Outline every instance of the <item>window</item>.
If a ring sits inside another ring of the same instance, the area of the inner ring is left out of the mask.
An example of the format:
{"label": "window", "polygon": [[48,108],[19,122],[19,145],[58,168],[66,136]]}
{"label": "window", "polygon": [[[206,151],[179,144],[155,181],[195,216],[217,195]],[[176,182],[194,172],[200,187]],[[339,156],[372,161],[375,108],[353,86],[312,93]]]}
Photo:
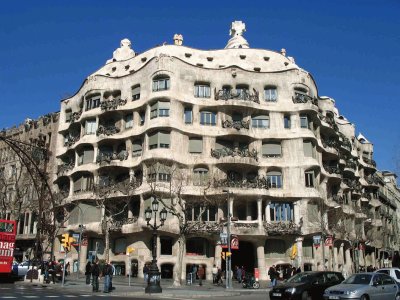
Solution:
{"label": "window", "polygon": [[215,126],[216,124],[216,114],[217,113],[213,112],[202,111],[200,114],[200,124],[202,125],[206,125]]}
{"label": "window", "polygon": [[272,202],[271,204],[270,202],[270,215],[271,221],[294,221],[294,214],[293,203]]}
{"label": "window", "polygon": [[281,157],[281,143],[279,142],[264,142],[262,145],[262,153],[263,157]]}
{"label": "window", "polygon": [[148,171],[148,180],[151,182],[159,181],[164,182],[169,182],[171,179],[171,168],[168,166],[160,163],[156,163],[156,164],[150,167]]}
{"label": "window", "polygon": [[134,127],[133,126],[133,115],[131,114],[127,114],[129,115],[125,115],[124,119],[125,123],[125,127],[126,129]]}
{"label": "window", "polygon": [[195,168],[193,171],[193,184],[197,186],[203,186],[207,184],[208,182],[208,169],[206,168]]}
{"label": "window", "polygon": [[94,159],[94,152],[93,148],[89,147],[88,148],[84,148],[81,152],[78,152],[78,165],[86,164],[89,163],[93,163]]}
{"label": "window", "polygon": [[169,148],[170,146],[170,133],[166,132],[157,132],[149,136],[149,149],[164,148]]}
{"label": "window", "polygon": [[67,109],[65,112],[65,120],[66,122],[70,122],[72,117],[72,111],[71,109]]}
{"label": "window", "polygon": [[208,222],[207,221],[211,222],[216,221],[217,210],[218,209],[214,206],[205,207],[200,205],[196,205],[194,206],[189,208],[186,212],[186,217],[188,221],[195,221],[199,220]]}
{"label": "window", "polygon": [[271,171],[266,174],[268,185],[269,188],[282,188],[282,177],[281,172],[277,171]]}
{"label": "window", "polygon": [[208,84],[196,84],[195,86],[194,95],[195,97],[202,98],[210,98],[211,96],[211,92],[210,85]]}
{"label": "window", "polygon": [[202,153],[203,143],[203,142],[202,138],[192,137],[190,138],[189,139],[189,153]]}
{"label": "window", "polygon": [[305,128],[310,129],[308,117],[307,115],[300,115],[300,126],[301,128]]}
{"label": "window", "polygon": [[97,133],[96,132],[96,120],[94,119],[89,119],[91,120],[86,120],[85,123],[85,135],[89,135]]}
{"label": "window", "polygon": [[143,126],[145,122],[145,112],[143,111],[141,112],[139,112],[140,122],[140,126]]}
{"label": "window", "polygon": [[291,120],[290,115],[285,115],[284,118],[284,128],[286,129],[290,129],[291,127]]}
{"label": "window", "polygon": [[95,95],[86,98],[86,111],[96,108],[100,106],[100,95]]}
{"label": "window", "polygon": [[151,119],[159,117],[168,117],[169,115],[170,106],[170,102],[163,102],[159,101],[155,103],[151,106],[151,107],[150,117]]}
{"label": "window", "polygon": [[270,123],[269,116],[267,115],[258,115],[260,116],[256,116],[252,117],[252,126],[253,128],[257,128],[266,129],[270,127]]}
{"label": "window", "polygon": [[140,99],[140,85],[135,85],[137,86],[133,86],[132,89],[132,100],[134,101]]}
{"label": "window", "polygon": [[264,93],[265,101],[270,102],[276,102],[277,100],[277,91],[275,87],[267,87],[264,89]]}
{"label": "window", "polygon": [[170,86],[170,78],[166,76],[161,76],[163,77],[158,77],[154,79],[153,80],[153,92],[158,91],[169,90]]}
{"label": "window", "polygon": [[305,174],[305,186],[308,187],[314,187],[314,180],[315,178],[314,171],[306,171]]}
{"label": "window", "polygon": [[184,120],[185,124],[192,124],[193,120],[193,115],[192,108],[185,108],[184,111]]}
{"label": "window", "polygon": [[163,255],[172,255],[173,241],[173,239],[169,237],[160,237],[160,254]]}
{"label": "window", "polygon": [[314,157],[314,149],[313,145],[311,141],[303,141],[303,146],[304,156],[307,157]]}
{"label": "window", "polygon": [[74,183],[74,193],[86,191],[94,189],[93,188],[93,176],[88,174],[89,175],[82,175],[75,180]]}
{"label": "window", "polygon": [[136,140],[132,142],[132,156],[135,157],[140,156],[142,153],[142,140]]}

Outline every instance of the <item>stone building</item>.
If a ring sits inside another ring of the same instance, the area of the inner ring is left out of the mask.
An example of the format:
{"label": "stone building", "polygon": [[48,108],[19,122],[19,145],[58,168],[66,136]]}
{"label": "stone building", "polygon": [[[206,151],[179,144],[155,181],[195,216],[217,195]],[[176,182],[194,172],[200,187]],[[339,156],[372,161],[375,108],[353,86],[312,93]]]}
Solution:
{"label": "stone building", "polygon": [[[229,210],[231,217],[230,232],[239,238],[239,250],[233,250],[232,265],[242,265],[249,271],[258,266],[261,280],[267,279],[267,268],[273,264],[301,266],[305,270],[328,268],[350,273],[362,267],[386,265],[392,251],[399,248],[397,231],[400,197],[394,174],[377,171],[373,156],[373,145],[362,135],[356,136],[355,126],[339,113],[332,98],[320,96],[314,78],[282,50],[252,49],[244,37],[245,24],[236,20],[232,25],[226,49],[200,50],[184,46],[182,35],[174,35],[174,44],[155,47],[140,54],[134,52],[128,39],[124,39],[104,66],[86,78],[74,96],[62,100],[54,160],[56,167],[54,185],[58,193],[63,196],[64,220],[59,222],[70,232],[83,232],[79,268],[83,270],[87,259],[95,255],[100,259],[108,257],[121,275],[130,272],[143,276],[141,271],[145,263],[151,260],[151,235],[144,214],[154,197],[161,198],[164,206],[178,203],[177,199],[192,203],[182,213],[186,225],[196,229],[186,232],[185,248],[178,242],[182,227],[177,217],[169,214],[165,224],[159,229],[158,246],[158,263],[163,277],[170,277],[182,266],[182,279],[192,264],[203,264],[210,279],[213,263],[225,268],[221,257],[220,232],[226,231]],[[68,258],[76,271],[78,256],[77,251],[74,247]],[[61,258],[59,241],[55,240],[54,253]],[[129,257],[125,255],[127,247],[135,248]],[[327,246],[322,247],[321,235],[326,237]],[[178,254],[183,248],[183,260],[179,263]]]}
{"label": "stone building", "polygon": [[[33,258],[36,242],[38,238],[45,239],[37,235],[37,227],[39,220],[39,205],[37,189],[40,189],[41,181],[33,164],[35,164],[40,171],[49,176],[47,182],[51,188],[55,173],[54,156],[58,131],[58,113],[52,113],[40,117],[36,120],[30,119],[26,119],[24,123],[9,129],[3,129],[0,133],[0,219],[17,220],[17,227],[16,248],[14,255],[17,261]],[[46,209],[41,210],[44,213]],[[49,253],[52,251],[47,249]],[[43,204],[48,207],[49,205]]]}

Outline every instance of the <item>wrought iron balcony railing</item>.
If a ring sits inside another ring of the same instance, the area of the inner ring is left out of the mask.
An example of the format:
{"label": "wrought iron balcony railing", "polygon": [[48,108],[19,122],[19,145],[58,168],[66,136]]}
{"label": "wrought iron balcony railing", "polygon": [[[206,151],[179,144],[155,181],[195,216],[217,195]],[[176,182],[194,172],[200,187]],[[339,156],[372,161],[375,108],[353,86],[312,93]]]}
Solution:
{"label": "wrought iron balcony railing", "polygon": [[374,160],[363,157],[363,161],[368,164],[374,166],[372,167],[376,167],[376,162]]}
{"label": "wrought iron balcony railing", "polygon": [[341,174],[341,170],[340,169],[337,165],[335,166],[330,165],[326,164],[323,164],[324,169],[330,174]]}
{"label": "wrought iron balcony railing", "polygon": [[271,236],[272,235],[293,234],[297,234],[301,233],[301,225],[297,225],[292,221],[274,221],[270,222],[264,222],[263,225],[266,233]]}
{"label": "wrought iron balcony railing", "polygon": [[257,158],[258,152],[254,149],[251,150],[247,149],[240,149],[236,148],[232,149],[232,148],[225,147],[221,149],[211,149],[211,156],[216,158],[218,159],[222,157],[228,157],[226,156],[235,157],[247,157],[252,158],[258,161],[258,156]]}
{"label": "wrought iron balcony railing", "polygon": [[351,151],[352,147],[352,145],[350,141],[344,134],[340,133],[339,134],[341,140],[341,144],[342,148],[347,149],[345,150]]}
{"label": "wrought iron balcony railing", "polygon": [[81,118],[82,113],[82,109],[79,111],[71,113],[71,115],[69,119],[67,120],[66,121],[66,122],[73,123],[78,120],[79,120],[80,116]]}
{"label": "wrought iron balcony railing", "polygon": [[80,135],[72,136],[74,135],[68,135],[64,141],[64,146],[70,147],[76,143],[76,142],[80,140]]}
{"label": "wrought iron balcony railing", "polygon": [[120,151],[119,153],[113,152],[114,153],[104,152],[100,152],[97,157],[96,160],[97,163],[103,163],[101,162],[109,163],[113,160],[118,160],[122,161],[127,159],[128,157],[128,152],[124,150],[125,151]]}
{"label": "wrought iron balcony railing", "polygon": [[238,91],[230,90],[225,90],[223,89],[218,91],[214,88],[215,100],[237,100],[248,101],[258,103],[260,103],[259,98],[259,93],[257,90],[253,89],[253,94],[252,94],[247,90],[236,90]]}
{"label": "wrought iron balcony railing", "polygon": [[269,189],[271,185],[270,181],[266,179],[268,178],[258,176],[257,177],[251,180],[243,179],[245,180],[235,179],[227,179],[229,178],[224,179],[214,180],[213,185],[215,188],[222,187],[243,188],[265,189]]}
{"label": "wrought iron balcony railing", "polygon": [[125,100],[123,99],[117,98],[115,99],[105,100],[100,103],[101,110],[103,111],[107,111],[114,110],[118,108],[118,106],[122,106],[126,105],[127,101],[125,98]]}
{"label": "wrought iron balcony railing", "polygon": [[233,128],[237,130],[244,129],[249,129],[250,125],[250,121],[242,121],[244,120],[239,121],[225,120],[226,121],[222,121],[222,127],[225,128]]}
{"label": "wrought iron balcony railing", "polygon": [[98,136],[100,135],[104,135],[108,136],[113,135],[120,132],[120,129],[114,125],[107,126],[101,125],[100,124],[96,132],[97,137]]}
{"label": "wrought iron balcony railing", "polygon": [[315,98],[305,94],[301,93],[295,92],[295,95],[292,97],[293,103],[305,103],[309,102],[314,105],[318,105],[318,100]]}
{"label": "wrought iron balcony railing", "polygon": [[322,143],[322,144],[326,149],[326,147],[330,147],[336,149],[338,149],[339,143],[338,139],[336,138],[331,137],[329,138],[323,138],[321,139]]}
{"label": "wrought iron balcony railing", "polygon": [[59,175],[63,174],[68,171],[73,169],[75,165],[75,161],[71,159],[67,162],[63,162],[63,164],[59,165],[58,164],[57,174]]}
{"label": "wrought iron balcony railing", "polygon": [[353,191],[361,193],[362,191],[362,187],[360,183],[357,179],[354,179],[344,178],[343,181],[349,188],[355,190]]}

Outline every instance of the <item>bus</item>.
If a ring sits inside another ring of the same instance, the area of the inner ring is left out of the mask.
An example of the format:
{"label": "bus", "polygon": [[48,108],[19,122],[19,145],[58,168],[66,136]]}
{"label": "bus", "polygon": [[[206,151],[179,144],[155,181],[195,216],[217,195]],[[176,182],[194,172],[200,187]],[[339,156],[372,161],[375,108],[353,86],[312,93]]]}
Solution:
{"label": "bus", "polygon": [[0,219],[0,278],[12,278],[12,269],[14,250],[15,246],[16,234],[16,221]]}

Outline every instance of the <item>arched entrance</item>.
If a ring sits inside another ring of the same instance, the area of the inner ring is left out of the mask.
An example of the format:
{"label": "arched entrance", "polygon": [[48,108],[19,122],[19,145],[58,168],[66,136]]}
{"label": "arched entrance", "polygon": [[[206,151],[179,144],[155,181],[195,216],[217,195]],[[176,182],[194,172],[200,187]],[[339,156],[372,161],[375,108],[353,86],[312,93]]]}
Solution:
{"label": "arched entrance", "polygon": [[240,241],[239,244],[239,249],[237,250],[232,250],[232,256],[231,261],[232,269],[234,272],[236,266],[244,267],[245,271],[253,273],[254,272],[254,268],[257,267],[256,262],[256,256],[255,249],[252,243],[250,242],[244,241]]}

